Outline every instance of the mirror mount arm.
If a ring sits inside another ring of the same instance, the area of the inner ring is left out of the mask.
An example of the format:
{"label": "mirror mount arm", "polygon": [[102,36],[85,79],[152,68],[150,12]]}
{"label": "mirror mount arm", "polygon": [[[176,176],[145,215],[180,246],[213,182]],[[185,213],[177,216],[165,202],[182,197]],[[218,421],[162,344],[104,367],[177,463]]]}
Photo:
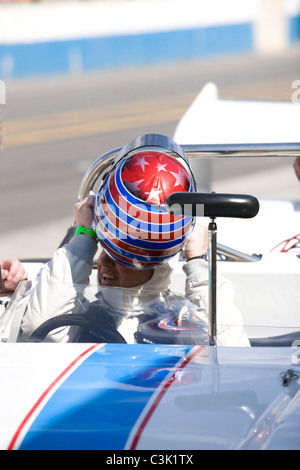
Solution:
{"label": "mirror mount arm", "polygon": [[233,194],[199,193],[177,192],[179,193],[173,193],[166,198],[166,208],[170,214],[177,216],[189,216],[193,217],[202,216],[207,216],[210,220],[208,228],[208,259],[209,281],[209,295],[208,324],[209,345],[217,345],[217,226],[215,221],[216,217],[224,217],[251,218],[256,216],[259,210],[259,205],[258,200],[254,197],[249,195]]}
{"label": "mirror mount arm", "polygon": [[214,217],[211,217],[208,227],[208,253],[209,275],[209,305],[208,316],[209,314],[208,333],[209,345],[216,346],[217,342],[217,312],[216,303],[217,281],[217,225]]}

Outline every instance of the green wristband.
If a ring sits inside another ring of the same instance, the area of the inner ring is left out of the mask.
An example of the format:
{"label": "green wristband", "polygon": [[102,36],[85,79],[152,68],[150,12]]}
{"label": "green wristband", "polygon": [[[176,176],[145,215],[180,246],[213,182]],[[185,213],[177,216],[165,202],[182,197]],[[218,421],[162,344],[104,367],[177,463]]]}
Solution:
{"label": "green wristband", "polygon": [[78,226],[75,233],[75,236],[83,233],[88,234],[93,237],[96,241],[97,243],[99,240],[97,236],[97,235],[94,230],[86,228],[82,226]]}

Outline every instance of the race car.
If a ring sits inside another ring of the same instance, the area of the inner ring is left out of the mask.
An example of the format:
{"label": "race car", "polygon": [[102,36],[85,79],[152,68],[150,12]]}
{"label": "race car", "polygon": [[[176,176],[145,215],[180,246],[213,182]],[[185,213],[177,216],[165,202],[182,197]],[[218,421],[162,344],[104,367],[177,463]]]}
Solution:
{"label": "race car", "polygon": [[[173,192],[164,205],[173,215],[188,207],[186,216],[207,220],[209,225],[209,320],[207,325],[193,319],[191,306],[184,296],[183,258],[179,255],[173,270],[170,290],[142,297],[135,308],[142,315],[133,342],[123,341],[120,335],[111,333],[111,319],[125,307],[128,290],[116,296],[114,288],[106,287],[99,298],[95,267],[92,272],[90,285],[76,286],[77,309],[67,316],[55,315],[25,339],[21,333],[24,314],[38,283],[44,264],[38,260],[25,263],[29,281],[22,281],[12,296],[1,294],[0,334],[1,341],[0,434],[0,449],[42,449],[135,450],[171,450],[174,460],[179,450],[300,449],[300,352],[299,285],[300,278],[299,239],[295,228],[299,226],[299,206],[290,200],[273,201],[257,199],[254,194],[212,192],[207,175],[207,187],[192,193]],[[200,160],[201,177],[208,168],[203,159],[258,156],[297,158],[300,154],[300,142],[295,141],[210,143],[197,142],[197,116],[203,113],[203,101],[216,112],[218,105],[227,106],[226,114],[236,103],[209,102],[206,92],[212,93],[210,84],[200,95],[179,124],[174,136],[189,161]],[[234,287],[237,306],[241,312],[250,347],[218,346],[218,333],[232,325],[219,325],[218,320],[216,280],[219,273],[229,279]],[[126,145],[99,157],[84,175],[78,193],[78,200],[83,200],[110,171],[116,161],[132,150]],[[95,341],[47,342],[49,331],[65,326],[66,322],[85,331],[98,330]],[[167,147],[168,138],[160,135],[147,134],[136,139],[134,151],[152,151],[154,146],[169,155],[176,150]],[[278,231],[290,233],[279,247],[275,247],[274,229],[274,208],[285,218]],[[75,235],[73,225],[62,242],[62,246]],[[84,314],[92,302],[94,310],[87,318]],[[69,285],[59,285],[59,292],[69,289]],[[196,129],[191,129],[191,117]]]}

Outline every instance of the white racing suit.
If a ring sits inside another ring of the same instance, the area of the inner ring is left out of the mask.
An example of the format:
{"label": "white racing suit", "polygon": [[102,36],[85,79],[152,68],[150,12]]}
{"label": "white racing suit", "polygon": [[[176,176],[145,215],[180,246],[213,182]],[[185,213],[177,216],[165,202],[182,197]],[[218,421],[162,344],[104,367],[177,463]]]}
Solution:
{"label": "white racing suit", "polygon": [[[57,250],[52,259],[43,268],[39,276],[39,280],[34,290],[27,306],[21,326],[22,334],[25,338],[30,336],[38,326],[47,320],[56,316],[72,312],[75,308],[77,289],[89,284],[93,266],[93,261],[97,250],[97,246],[94,240],[84,235],[78,235],[67,244]],[[218,325],[217,344],[221,346],[250,346],[243,327],[241,314],[234,304],[234,292],[230,281],[220,277],[217,284],[217,313]],[[186,275],[186,297],[194,306],[194,313],[201,322],[208,322],[208,267],[207,262],[201,259],[194,259],[185,263],[183,269]],[[167,264],[156,267],[150,280],[137,288],[141,291],[152,292],[152,296],[169,289],[172,268]],[[79,328],[74,326],[57,328],[47,335],[46,341],[57,342],[70,342],[78,340],[78,334]],[[121,322],[118,328],[126,341],[132,342],[134,330],[137,326],[136,318],[128,316],[125,322]]]}

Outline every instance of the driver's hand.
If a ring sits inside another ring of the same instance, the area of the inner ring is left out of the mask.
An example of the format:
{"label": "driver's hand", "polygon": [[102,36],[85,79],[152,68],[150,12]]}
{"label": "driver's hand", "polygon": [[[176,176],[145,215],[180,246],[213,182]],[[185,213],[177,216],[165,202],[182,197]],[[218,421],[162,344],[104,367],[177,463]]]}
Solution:
{"label": "driver's hand", "polygon": [[197,221],[192,232],[185,245],[185,249],[184,251],[186,260],[202,255],[208,251],[208,228]]}
{"label": "driver's hand", "polygon": [[297,177],[300,182],[300,157],[298,156],[295,160],[293,164],[294,170]]}
{"label": "driver's hand", "polygon": [[83,200],[75,204],[73,208],[73,212],[77,225],[80,226],[80,225],[86,228],[91,228],[94,216],[95,195],[90,195]]}
{"label": "driver's hand", "polygon": [[23,266],[19,260],[15,258],[7,258],[0,261],[1,268],[2,284],[2,292],[7,292],[15,290],[20,281],[27,280],[27,274]]}

